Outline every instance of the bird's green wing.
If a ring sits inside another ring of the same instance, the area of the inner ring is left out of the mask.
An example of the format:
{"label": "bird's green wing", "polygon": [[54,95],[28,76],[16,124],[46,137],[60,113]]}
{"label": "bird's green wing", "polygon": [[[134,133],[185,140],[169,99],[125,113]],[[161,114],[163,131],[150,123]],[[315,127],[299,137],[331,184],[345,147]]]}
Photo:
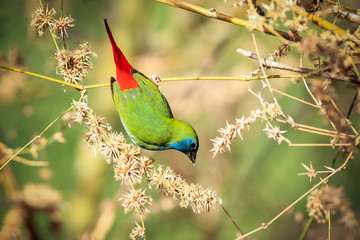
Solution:
{"label": "bird's green wing", "polygon": [[169,105],[166,99],[155,84],[148,78],[146,76],[134,69],[132,69],[132,72],[133,76],[137,82],[140,86],[142,92],[149,94],[148,98],[151,99],[151,102],[157,105],[156,106],[152,106],[161,112],[159,113],[165,117],[172,118],[173,118],[173,116]]}
{"label": "bird's green wing", "polygon": [[169,106],[165,98],[151,81],[139,72],[135,72],[133,75],[136,80],[139,84],[140,88],[127,89],[122,92],[115,79],[112,78],[112,82],[111,87],[113,95],[113,99],[123,124],[127,132],[134,142],[138,145],[145,148],[155,150],[159,150],[168,144],[171,138],[172,132],[170,124],[170,119],[172,119],[172,114]]}

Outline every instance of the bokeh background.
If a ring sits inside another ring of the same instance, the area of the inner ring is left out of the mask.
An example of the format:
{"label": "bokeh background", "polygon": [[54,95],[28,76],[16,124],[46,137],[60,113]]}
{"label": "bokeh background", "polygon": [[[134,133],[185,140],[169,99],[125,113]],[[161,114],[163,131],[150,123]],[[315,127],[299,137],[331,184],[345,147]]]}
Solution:
{"label": "bokeh background", "polygon": [[[308,165],[310,160],[316,170],[331,165],[336,151],[330,148],[290,148],[284,143],[280,145],[266,137],[262,130],[266,126],[259,121],[243,132],[243,140],[237,139],[231,144],[231,151],[212,157],[210,140],[218,136],[218,129],[255,109],[260,108],[258,100],[247,91],[250,86],[257,93],[263,85],[258,81],[246,82],[220,81],[197,81],[161,82],[160,89],[167,98],[175,116],[190,123],[196,129],[200,139],[200,148],[195,166],[182,154],[175,151],[156,152],[144,151],[144,154],[156,158],[155,164],[170,166],[190,182],[198,183],[217,191],[224,205],[243,231],[247,232],[268,221],[317,182],[318,178],[309,183],[308,177],[296,175],[305,171],[301,163]],[[75,27],[68,31],[67,46],[74,49],[77,43],[87,41],[97,56],[93,61],[94,67],[86,77],[85,85],[107,83],[115,73],[111,49],[103,24],[103,18],[107,18],[116,40],[131,64],[140,71],[149,76],[157,74],[161,77],[211,76],[233,76],[248,75],[258,68],[258,64],[236,53],[237,47],[255,52],[251,36],[247,29],[147,0],[119,1],[78,0],[74,1],[64,0],[64,12],[75,19]],[[15,162],[10,164],[20,191],[27,183],[47,183],[61,193],[63,198],[62,209],[62,231],[55,234],[48,230],[46,217],[40,213],[35,219],[37,228],[43,238],[75,239],[84,238],[93,231],[99,218],[109,202],[114,202],[124,192],[119,183],[114,180],[112,167],[88,148],[82,138],[83,124],[64,130],[65,143],[55,142],[38,152],[38,160],[50,162],[48,169],[31,167]],[[21,147],[70,106],[72,99],[79,99],[79,91],[58,84],[12,72],[0,70],[0,141],[12,149]],[[39,1],[0,0],[0,60],[2,64],[61,79],[55,72],[57,64],[54,55],[54,44],[48,32],[41,39],[30,25],[32,11],[39,6]],[[148,239],[234,239],[237,231],[219,205],[211,213],[195,214],[189,209],[180,208],[177,201],[159,194],[156,189],[149,192],[154,199],[150,214],[146,215],[145,221]],[[268,230],[257,233],[254,237],[258,239],[297,239],[307,219],[305,198],[288,213],[275,222]],[[347,169],[331,179],[331,186],[342,186],[359,220],[360,206],[360,194],[358,188],[360,165],[357,157],[349,165]],[[124,131],[112,101],[110,88],[95,88],[88,91],[90,106],[118,131]],[[317,126],[329,127],[318,111],[290,99],[277,96],[285,113],[293,117],[296,122]],[[138,218],[134,213],[125,214],[119,202],[113,209],[115,219],[105,239],[126,239]],[[246,18],[246,8],[232,8],[231,3],[218,0],[198,0],[189,2],[242,18]],[[275,79],[270,81],[273,87],[305,100],[311,101],[302,84],[296,84],[288,79]],[[293,143],[317,143],[328,142],[327,138],[294,131],[287,126],[281,128],[289,131],[286,135]],[[267,56],[281,44],[276,38],[259,33],[255,33],[262,56]],[[313,223],[310,233],[325,240],[327,225]],[[335,216],[332,223],[334,240],[347,234]],[[0,189],[0,223],[9,207],[4,191]],[[338,101],[345,112],[352,99],[352,94],[344,94]],[[287,64],[299,65],[299,53],[295,51],[284,59]],[[44,134],[48,137],[65,127],[60,121]],[[56,9],[60,15],[60,1],[51,0],[42,3]],[[360,7],[356,1],[342,2],[354,8]],[[337,84],[344,93],[348,91],[346,84]],[[353,121],[358,128],[358,117],[354,113]],[[22,156],[32,159],[32,154]],[[338,162],[342,161],[342,156],[338,156]],[[308,61],[304,65],[312,67]]]}

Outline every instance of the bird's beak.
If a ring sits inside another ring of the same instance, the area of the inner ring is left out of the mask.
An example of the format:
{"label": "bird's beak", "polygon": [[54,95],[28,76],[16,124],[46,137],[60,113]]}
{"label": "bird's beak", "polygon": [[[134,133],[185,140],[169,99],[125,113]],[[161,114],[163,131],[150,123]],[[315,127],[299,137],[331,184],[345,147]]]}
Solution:
{"label": "bird's beak", "polygon": [[194,164],[196,160],[196,156],[197,152],[195,151],[188,151],[190,152],[186,152],[188,153],[186,154],[189,158],[193,164]]}

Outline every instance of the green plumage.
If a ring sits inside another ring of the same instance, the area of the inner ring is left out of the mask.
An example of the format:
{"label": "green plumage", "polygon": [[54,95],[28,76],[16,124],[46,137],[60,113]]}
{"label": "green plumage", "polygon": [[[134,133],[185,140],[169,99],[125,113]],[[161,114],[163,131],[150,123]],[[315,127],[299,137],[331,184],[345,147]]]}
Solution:
{"label": "green plumage", "polygon": [[152,150],[160,150],[167,149],[170,144],[174,142],[179,142],[185,138],[191,137],[197,140],[196,134],[189,124],[180,120],[174,119],[170,108],[167,101],[154,83],[145,76],[135,70],[132,70],[133,76],[141,88],[126,89],[122,92],[115,79],[112,82],[112,87],[113,97],[116,108],[119,113],[122,122],[132,140],[140,146]]}
{"label": "green plumage", "polygon": [[148,149],[155,150],[159,148],[159,146],[166,146],[171,140],[171,133],[170,128],[172,115],[171,110],[166,100],[153,83],[139,72],[132,75],[141,87],[139,88],[126,89],[123,93],[116,81],[112,85],[113,97],[116,108],[119,113],[122,122],[133,141],[137,143],[140,146]]}
{"label": "green plumage", "polygon": [[117,46],[105,19],[106,29],[112,46],[117,75],[117,79],[111,77],[111,89],[114,102],[124,127],[134,143],[144,148],[152,150],[157,150],[176,149],[186,154],[194,164],[196,158],[196,154],[198,149],[198,138],[193,128],[187,123],[178,119],[174,119],[168,103],[155,84],[144,75],[134,69],[127,61],[125,57]]}

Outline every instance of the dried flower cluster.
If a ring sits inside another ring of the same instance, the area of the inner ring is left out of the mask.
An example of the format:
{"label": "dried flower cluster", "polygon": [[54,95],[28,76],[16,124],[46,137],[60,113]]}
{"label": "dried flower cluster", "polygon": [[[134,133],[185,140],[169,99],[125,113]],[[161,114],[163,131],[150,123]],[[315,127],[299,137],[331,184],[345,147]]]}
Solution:
{"label": "dried flower cluster", "polygon": [[151,204],[152,200],[153,199],[145,194],[145,190],[139,189],[130,189],[128,193],[124,194],[124,195],[120,200],[122,201],[122,205],[124,208],[125,213],[127,213],[134,209],[140,213],[140,214],[144,214],[150,212],[146,207],[147,204]]}
{"label": "dried flower cluster", "polygon": [[194,213],[209,212],[213,208],[216,203],[221,204],[222,202],[220,198],[218,198],[216,192],[210,189],[205,189],[201,186],[197,184],[188,184],[180,175],[176,175],[173,170],[168,167],[164,169],[160,166],[150,174],[149,181],[151,185],[156,185],[156,187],[162,191],[164,195],[169,196],[173,196],[173,198],[180,200],[180,207],[191,207]]}
{"label": "dried flower cluster", "polygon": [[[79,84],[79,82],[83,81],[88,72],[88,69],[92,69],[93,66],[91,62],[92,57],[95,57],[96,55],[90,48],[86,42],[82,44],[79,44],[75,50],[70,50],[66,48],[57,48],[55,55],[56,60],[57,58],[58,64],[56,70],[57,74],[61,75],[67,83]],[[47,27],[53,36],[61,37],[63,40],[66,35],[68,37],[67,30],[75,25],[71,23],[75,20],[70,16],[61,17],[58,19],[53,19],[56,12],[54,9],[48,10],[48,6],[45,11],[44,7],[39,7],[33,12],[32,17],[31,26],[35,27],[40,37],[43,35]]]}
{"label": "dried flower cluster", "polygon": [[307,198],[307,204],[306,206],[309,212],[308,215],[313,218],[319,223],[325,223],[326,221],[326,214],[320,200],[321,190],[317,189],[311,192],[311,193]]}
{"label": "dried flower cluster", "polygon": [[328,219],[328,212],[331,214],[340,213],[341,215],[340,221],[344,224],[347,229],[351,231],[358,231],[360,226],[355,214],[350,207],[350,202],[343,191],[343,187],[336,188],[331,186],[325,186],[320,189],[316,189],[306,198],[308,199],[307,206],[309,216],[315,219],[319,223],[325,223]]}
{"label": "dried flower cluster", "polygon": [[[146,190],[134,188],[134,184],[141,183],[146,176],[149,183],[149,189],[154,184],[166,196],[170,195],[179,200],[181,207],[191,207],[194,213],[199,213],[211,210],[217,202],[221,205],[221,199],[217,197],[216,192],[210,189],[205,189],[199,185],[189,184],[180,176],[175,174],[168,166],[165,170],[161,165],[156,169],[153,164],[155,160],[142,155],[139,148],[131,144],[127,144],[123,135],[115,132],[111,132],[110,126],[104,123],[103,119],[95,114],[93,110],[89,107],[86,93],[84,90],[80,101],[73,101],[73,115],[72,120],[76,123],[85,123],[87,130],[83,138],[87,142],[88,146],[99,147],[101,154],[105,159],[108,164],[113,163],[114,175],[115,179],[123,184],[128,184],[131,186],[130,190],[119,199],[126,213],[134,209],[141,215],[150,212],[148,206],[151,205],[152,198],[146,195]],[[136,236],[145,237],[145,227],[137,224],[130,235],[133,240]]]}
{"label": "dried flower cluster", "polygon": [[67,30],[72,27],[75,26],[71,23],[75,20],[70,16],[62,17],[61,16],[59,20],[55,19],[54,18],[54,14],[55,16],[56,12],[54,8],[51,8],[49,11],[47,6],[46,10],[44,7],[39,7],[32,13],[32,17],[31,26],[35,27],[36,31],[37,31],[39,36],[42,37],[47,28],[49,28],[51,32],[55,33],[57,36],[61,36],[61,38],[64,38],[65,34],[67,37]]}
{"label": "dried flower cluster", "polygon": [[132,240],[136,240],[137,235],[138,236],[144,239],[145,237],[146,232],[144,227],[140,226],[137,222],[134,223],[137,225],[133,228],[131,234],[130,232],[130,237]]}
{"label": "dried flower cluster", "polygon": [[90,60],[97,55],[93,52],[92,52],[87,42],[83,43],[84,44],[79,44],[76,49],[71,51],[67,49],[63,48],[56,52],[55,56],[58,62],[57,70],[57,74],[59,74],[63,77],[66,82],[77,84],[84,80],[84,79],[88,73],[88,69],[92,69],[93,65]]}
{"label": "dried flower cluster", "polygon": [[282,135],[287,131],[282,131],[278,126],[273,127],[269,122],[275,120],[277,116],[281,116],[281,117],[286,119],[289,124],[293,125],[293,119],[289,116],[286,117],[283,113],[279,104],[275,103],[269,103],[264,101],[259,95],[255,95],[260,98],[263,109],[257,109],[251,111],[249,116],[245,118],[243,115],[241,119],[236,119],[236,123],[232,124],[226,123],[226,127],[219,129],[220,136],[212,140],[214,147],[210,150],[214,152],[213,156],[223,153],[225,151],[225,147],[230,151],[230,147],[231,141],[235,139],[237,135],[242,139],[241,131],[242,132],[246,126],[249,130],[250,125],[258,119],[260,119],[267,122],[266,126],[264,131],[269,138],[273,139],[279,143],[279,144],[284,141],[290,144],[290,140],[289,140]]}

